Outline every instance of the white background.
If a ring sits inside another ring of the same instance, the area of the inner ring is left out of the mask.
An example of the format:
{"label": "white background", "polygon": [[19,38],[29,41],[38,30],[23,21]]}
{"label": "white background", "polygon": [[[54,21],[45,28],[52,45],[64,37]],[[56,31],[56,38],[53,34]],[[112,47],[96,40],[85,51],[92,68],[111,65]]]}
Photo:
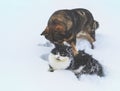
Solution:
{"label": "white background", "polygon": [[[120,22],[120,1],[118,0],[62,0],[58,1],[58,0],[7,0],[1,0],[0,3],[0,91],[120,91],[120,86],[119,88],[120,80],[120,63],[120,56],[119,58],[120,52],[120,28],[119,30]],[[85,49],[86,52],[90,54],[95,58],[102,64],[103,64],[106,75],[105,77],[101,78],[94,76],[83,75],[79,81],[72,72],[63,70],[64,71],[56,71],[52,73],[48,72],[48,68],[47,55],[53,47],[41,46],[46,43],[47,40],[42,36],[39,35],[44,29],[51,14],[55,11],[59,9],[71,9],[73,8],[85,8],[91,11],[95,19],[95,20],[99,21],[100,25],[99,29],[96,31],[96,35],[95,50],[90,49],[90,46],[88,42],[84,40],[79,42],[78,40],[77,45],[79,49]]]}

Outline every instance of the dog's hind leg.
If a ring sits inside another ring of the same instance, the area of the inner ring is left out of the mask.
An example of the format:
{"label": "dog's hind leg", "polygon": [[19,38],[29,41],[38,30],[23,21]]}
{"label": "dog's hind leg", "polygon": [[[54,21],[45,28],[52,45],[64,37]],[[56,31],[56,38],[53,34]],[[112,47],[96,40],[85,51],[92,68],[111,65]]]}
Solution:
{"label": "dog's hind leg", "polygon": [[78,36],[76,37],[79,38],[84,38],[88,40],[91,45],[91,48],[94,49],[93,41],[94,42],[95,41],[91,36],[90,34],[86,33],[82,34],[82,33]]}
{"label": "dog's hind leg", "polygon": [[98,22],[94,20],[92,27],[91,25],[91,30],[93,31],[90,31],[90,35],[94,40],[95,41],[96,41],[95,36],[95,32],[97,28],[98,30],[99,24]]}
{"label": "dog's hind leg", "polygon": [[95,35],[95,31],[92,31],[90,34],[90,36],[94,39],[92,40],[96,41]]}
{"label": "dog's hind leg", "polygon": [[91,44],[91,48],[94,49],[94,44],[93,46],[94,39],[88,34],[87,33],[86,37],[90,44]]}

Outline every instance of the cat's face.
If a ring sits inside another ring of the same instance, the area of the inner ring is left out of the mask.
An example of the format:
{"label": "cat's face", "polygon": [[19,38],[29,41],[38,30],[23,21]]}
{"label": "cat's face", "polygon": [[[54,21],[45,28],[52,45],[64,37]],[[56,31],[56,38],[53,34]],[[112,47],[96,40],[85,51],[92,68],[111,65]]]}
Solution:
{"label": "cat's face", "polygon": [[70,59],[72,56],[72,48],[68,46],[61,46],[54,48],[51,52],[51,53],[54,57],[56,60],[60,61],[64,61]]}
{"label": "cat's face", "polygon": [[72,50],[71,49],[73,48],[66,46],[56,46],[51,52],[51,54],[50,52],[48,59],[49,57],[49,65],[51,66],[53,70],[57,70],[58,68],[58,70],[63,69],[65,69],[69,67],[72,60],[73,59],[72,54]]}

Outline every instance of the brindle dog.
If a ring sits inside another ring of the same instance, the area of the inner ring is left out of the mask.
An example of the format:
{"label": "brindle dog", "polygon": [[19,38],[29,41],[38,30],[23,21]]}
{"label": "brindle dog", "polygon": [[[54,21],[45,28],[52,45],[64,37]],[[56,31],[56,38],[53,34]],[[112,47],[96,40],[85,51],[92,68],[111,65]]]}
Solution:
{"label": "brindle dog", "polygon": [[99,26],[98,22],[95,20],[94,19],[92,15],[88,10],[80,8],[81,9],[63,10],[59,10],[54,13],[53,13],[48,22],[48,24],[46,28],[41,34],[42,35],[44,35],[46,39],[47,39],[56,45],[57,44],[64,44],[64,42],[66,42],[71,45],[74,55],[78,54],[78,52],[75,45],[76,45],[76,38],[85,38],[90,42],[92,50],[94,47],[93,43],[95,40],[95,31]]}

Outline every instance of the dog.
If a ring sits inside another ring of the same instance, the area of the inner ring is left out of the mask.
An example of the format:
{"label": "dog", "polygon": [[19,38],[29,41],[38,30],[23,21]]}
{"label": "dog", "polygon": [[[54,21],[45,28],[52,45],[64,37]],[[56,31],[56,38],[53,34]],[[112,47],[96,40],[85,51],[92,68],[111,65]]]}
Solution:
{"label": "dog", "polygon": [[75,57],[72,52],[72,48],[68,46],[63,46],[59,48],[56,48],[52,49],[52,50],[49,56],[49,71],[52,72],[55,70],[69,70],[73,72],[79,80],[79,77],[83,74],[88,74],[90,75],[95,74],[101,77],[105,76],[104,75],[103,68],[101,64],[95,59],[90,55],[84,52],[85,51],[80,51],[79,49],[78,53],[79,52]]}
{"label": "dog", "polygon": [[43,32],[42,31],[41,35],[44,35],[46,39],[53,43],[54,44],[59,44],[63,45],[65,41],[66,42],[70,45],[71,45],[73,53],[74,53],[74,55],[78,54],[78,52],[76,48],[76,38],[84,38],[88,40],[91,45],[92,50],[94,47],[93,43],[96,39],[95,38],[95,30],[99,27],[99,23],[95,20],[94,20],[93,16],[90,11],[87,10],[82,8],[77,8],[79,9],[75,9],[69,10],[67,9],[63,10],[59,10],[53,13],[49,19],[48,22],[47,26]]}

